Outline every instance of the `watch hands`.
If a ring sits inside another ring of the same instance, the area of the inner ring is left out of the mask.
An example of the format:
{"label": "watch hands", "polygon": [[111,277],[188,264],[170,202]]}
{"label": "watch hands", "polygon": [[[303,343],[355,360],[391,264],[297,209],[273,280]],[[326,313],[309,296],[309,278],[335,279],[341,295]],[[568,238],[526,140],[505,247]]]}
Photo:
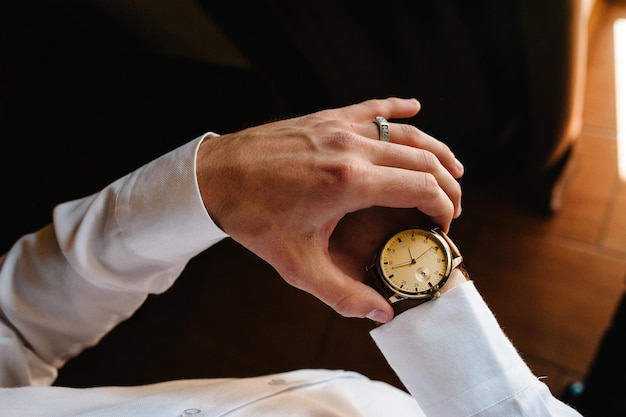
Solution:
{"label": "watch hands", "polygon": [[411,250],[411,247],[408,247],[408,250],[411,257],[410,261],[403,262],[398,264],[393,264],[392,269],[412,264],[415,264],[418,259],[419,259],[432,249],[434,249],[432,247],[423,252],[423,253],[416,258],[414,256]]}
{"label": "watch hands", "polygon": [[404,262],[397,264],[392,265],[392,269],[408,265],[413,264],[414,262],[413,260],[409,260],[411,261]]}
{"label": "watch hands", "polygon": [[416,258],[411,261],[414,262],[421,258],[423,256],[431,250],[435,248],[432,247],[429,247],[429,248]]}

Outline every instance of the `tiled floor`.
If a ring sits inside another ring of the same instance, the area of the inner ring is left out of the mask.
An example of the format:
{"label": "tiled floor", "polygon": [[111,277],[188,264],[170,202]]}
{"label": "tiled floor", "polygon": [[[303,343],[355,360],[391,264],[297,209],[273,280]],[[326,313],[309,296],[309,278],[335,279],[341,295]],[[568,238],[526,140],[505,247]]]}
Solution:
{"label": "tiled floor", "polygon": [[458,239],[463,243],[473,277],[507,333],[536,373],[548,377],[544,380],[556,394],[570,382],[583,378],[592,360],[601,337],[625,288],[626,264],[626,183],[618,178],[612,31],[612,22],[617,16],[626,17],[626,6],[607,8],[590,44],[583,126],[579,139],[578,159],[564,195],[562,208],[551,218],[542,218],[503,202],[480,190],[465,190],[465,211],[457,226]]}

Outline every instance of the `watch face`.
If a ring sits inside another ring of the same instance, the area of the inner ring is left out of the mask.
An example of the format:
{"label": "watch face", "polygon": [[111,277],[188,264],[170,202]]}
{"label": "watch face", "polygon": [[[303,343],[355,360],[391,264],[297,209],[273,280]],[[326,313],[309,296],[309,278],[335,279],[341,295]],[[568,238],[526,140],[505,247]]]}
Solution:
{"label": "watch face", "polygon": [[431,296],[441,288],[447,279],[451,268],[451,258],[449,246],[441,236],[429,230],[414,228],[401,231],[390,238],[382,249],[379,260],[379,269],[384,282],[394,291],[410,298],[418,298]]}

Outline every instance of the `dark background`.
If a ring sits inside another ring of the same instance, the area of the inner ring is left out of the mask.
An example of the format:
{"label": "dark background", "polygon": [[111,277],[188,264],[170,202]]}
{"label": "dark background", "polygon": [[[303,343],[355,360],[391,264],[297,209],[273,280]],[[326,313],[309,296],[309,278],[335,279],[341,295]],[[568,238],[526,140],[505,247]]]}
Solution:
{"label": "dark background", "polygon": [[[154,158],[210,130],[222,134],[278,118],[294,116],[372,98],[417,96],[424,110],[410,122],[450,145],[466,167],[465,183],[488,187],[542,214],[553,212],[553,190],[573,148],[578,50],[578,1],[407,1],[383,2],[322,1],[293,3],[286,1],[230,2],[205,1],[157,2],[92,1],[24,2],[1,6],[0,114],[4,215],[1,225],[1,249],[6,251],[15,239],[46,224],[56,203],[87,195]],[[195,258],[171,291],[151,297],[135,316],[115,329],[98,347],[86,351],[60,371],[59,385],[137,384],[175,378],[242,376],[308,367],[347,368],[399,385],[366,333],[371,323],[341,318],[312,297],[286,285],[270,267],[229,239]],[[209,26],[224,37],[210,37]],[[522,190],[510,196],[508,189]]]}

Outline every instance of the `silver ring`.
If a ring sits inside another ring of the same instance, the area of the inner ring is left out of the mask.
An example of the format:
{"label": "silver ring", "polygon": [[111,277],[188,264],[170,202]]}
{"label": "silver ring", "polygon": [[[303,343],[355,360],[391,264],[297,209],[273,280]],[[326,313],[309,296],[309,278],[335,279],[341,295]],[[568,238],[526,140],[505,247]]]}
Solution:
{"label": "silver ring", "polygon": [[379,138],[381,141],[388,142],[390,141],[390,137],[389,124],[385,118],[378,115],[375,119],[375,123],[378,125],[379,129]]}

